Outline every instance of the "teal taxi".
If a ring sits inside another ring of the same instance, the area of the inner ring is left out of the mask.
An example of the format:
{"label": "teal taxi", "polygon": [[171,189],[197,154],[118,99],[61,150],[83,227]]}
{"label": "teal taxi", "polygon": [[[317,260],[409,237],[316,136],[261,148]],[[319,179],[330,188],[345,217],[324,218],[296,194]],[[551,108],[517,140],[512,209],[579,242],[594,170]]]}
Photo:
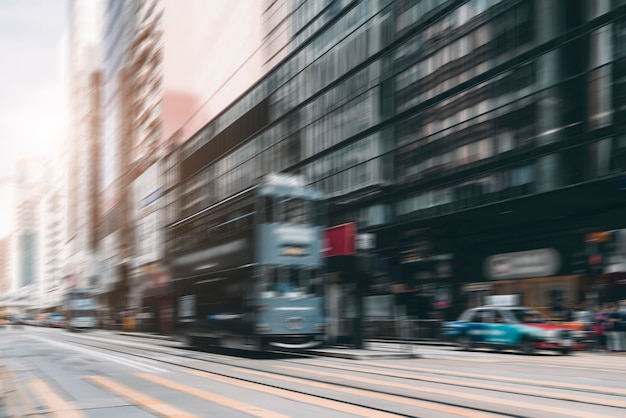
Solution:
{"label": "teal taxi", "polygon": [[566,325],[547,323],[539,312],[530,308],[515,306],[485,306],[466,310],[462,313],[458,320],[444,323],[442,329],[443,337],[450,341],[456,342],[461,349],[468,350],[479,347],[487,347],[499,350],[518,350],[526,354],[532,355],[538,350],[548,350],[568,354],[576,350],[582,350],[584,346],[581,337],[577,331]]}

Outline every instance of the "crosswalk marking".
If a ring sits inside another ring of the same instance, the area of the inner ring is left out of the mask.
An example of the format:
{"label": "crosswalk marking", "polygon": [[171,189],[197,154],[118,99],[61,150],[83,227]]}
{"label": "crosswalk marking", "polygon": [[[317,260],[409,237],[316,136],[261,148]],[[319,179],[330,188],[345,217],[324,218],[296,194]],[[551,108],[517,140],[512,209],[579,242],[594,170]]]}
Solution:
{"label": "crosswalk marking", "polygon": [[65,418],[81,418],[86,417],[70,402],[66,401],[56,393],[42,380],[34,380],[29,381],[29,385],[46,404],[50,410],[51,415],[54,417]]}
{"label": "crosswalk marking", "polygon": [[294,392],[261,384],[248,382],[232,378],[222,376],[208,372],[193,370],[187,370],[186,373],[230,384],[260,392],[262,392],[296,401],[310,404],[364,417],[373,418],[396,418],[400,415],[376,411],[369,408],[348,404],[341,402],[322,398],[311,395]]}
{"label": "crosswalk marking", "polygon": [[[462,380],[447,378],[443,378],[428,376],[418,376],[405,373],[394,372],[376,371],[362,368],[329,364],[324,367],[363,373],[372,373],[385,376],[413,380],[425,381],[447,385],[467,386],[473,388],[494,391],[499,391],[503,389],[501,385],[479,382],[469,382]],[[510,388],[506,390],[514,393],[532,396],[551,397],[562,400],[564,400],[609,406],[626,409],[626,402],[617,400],[595,398],[578,394],[568,394],[560,392],[550,392],[543,389]],[[291,368],[288,366],[278,366],[282,368]]]}
{"label": "crosswalk marking", "polygon": [[114,393],[121,397],[129,400],[144,408],[154,412],[161,416],[175,418],[199,418],[197,416],[177,408],[123,385],[103,376],[88,376],[87,379],[95,383],[101,387]]}
{"label": "crosswalk marking", "polygon": [[[456,371],[437,370],[430,368],[410,366],[400,366],[389,364],[385,364],[373,362],[360,363],[361,364],[389,369],[395,369],[409,371],[421,372],[458,377],[463,377],[494,380],[505,383],[518,383],[529,384],[535,386],[539,383],[537,379],[518,378],[510,376],[490,375],[485,374],[485,370],[481,370],[479,374],[475,373]],[[590,390],[618,396],[626,396],[626,389],[616,388],[609,388],[566,382],[559,382],[541,381],[539,386],[546,386],[559,389],[568,389],[589,391]]]}
{"label": "crosswalk marking", "polygon": [[159,384],[165,387],[187,393],[219,405],[246,413],[253,416],[267,418],[289,418],[289,416],[285,415],[252,405],[248,404],[242,402],[186,385],[174,382],[154,375],[139,373],[135,375],[153,383]]}
{"label": "crosswalk marking", "polygon": [[[530,409],[573,417],[588,418],[589,416],[588,412],[579,411],[572,409],[542,405],[534,405],[526,402],[503,399],[492,396],[464,393],[457,390],[448,390],[437,388],[433,388],[419,387],[417,390],[434,394],[466,399],[479,402],[488,405],[498,404],[521,409]],[[378,386],[385,386],[415,391],[416,389],[415,385],[393,382],[389,382],[362,377],[354,377],[344,375],[340,376],[345,379],[357,381],[361,383],[366,383]],[[281,368],[329,377],[337,377],[336,373],[327,372],[288,366],[277,366]],[[602,418],[603,416],[595,414],[595,418]]]}
{"label": "crosswalk marking", "polygon": [[[446,413],[463,417],[477,418],[496,417],[497,415],[475,411],[457,407],[442,405],[437,403],[406,398],[398,396],[383,394],[365,390],[343,387],[336,385],[312,381],[294,377],[284,376],[247,369],[233,368],[236,371],[285,381],[301,385],[305,385],[361,396],[368,398],[373,398],[425,409]],[[374,416],[383,416],[379,413]]]}

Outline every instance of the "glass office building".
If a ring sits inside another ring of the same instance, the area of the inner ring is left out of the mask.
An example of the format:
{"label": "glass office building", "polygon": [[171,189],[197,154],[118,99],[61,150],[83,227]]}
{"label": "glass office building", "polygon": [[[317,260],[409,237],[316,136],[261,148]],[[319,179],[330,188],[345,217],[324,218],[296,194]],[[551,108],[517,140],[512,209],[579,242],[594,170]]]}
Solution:
{"label": "glass office building", "polygon": [[411,315],[452,316],[462,307],[479,303],[483,294],[520,293],[524,304],[549,310],[565,302],[583,303],[589,290],[589,269],[577,262],[590,251],[586,233],[623,228],[623,173],[626,168],[626,1],[469,0],[465,1],[405,0],[307,0],[294,2],[288,54],[239,99],[185,142],[180,151],[180,219],[248,187],[269,172],[299,173],[331,199],[330,225],[357,221],[359,233],[375,233],[375,248],[367,250],[374,261],[362,267],[360,277],[368,283],[368,293],[395,294]]}

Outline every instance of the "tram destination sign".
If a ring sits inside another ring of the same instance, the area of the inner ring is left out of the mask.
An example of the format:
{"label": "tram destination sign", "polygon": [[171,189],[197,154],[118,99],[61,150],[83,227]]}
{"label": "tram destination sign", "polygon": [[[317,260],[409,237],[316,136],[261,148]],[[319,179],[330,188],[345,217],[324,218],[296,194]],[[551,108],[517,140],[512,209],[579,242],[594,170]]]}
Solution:
{"label": "tram destination sign", "polygon": [[300,187],[304,187],[304,178],[300,175],[296,175],[281,173],[271,173],[266,175],[265,182],[269,184],[283,186]]}

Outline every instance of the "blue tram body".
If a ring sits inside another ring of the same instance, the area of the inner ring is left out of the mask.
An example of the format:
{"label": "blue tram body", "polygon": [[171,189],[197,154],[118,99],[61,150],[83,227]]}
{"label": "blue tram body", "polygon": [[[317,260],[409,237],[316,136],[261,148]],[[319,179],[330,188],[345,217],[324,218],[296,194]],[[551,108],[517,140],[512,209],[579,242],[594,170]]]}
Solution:
{"label": "blue tram body", "polygon": [[169,261],[173,275],[173,288],[175,296],[175,332],[191,346],[205,343],[246,349],[295,348],[315,347],[323,342],[326,328],[324,311],[323,284],[324,271],[321,250],[323,223],[325,219],[325,203],[321,193],[291,181],[291,177],[275,177],[171,225],[168,229],[170,242]]}
{"label": "blue tram body", "polygon": [[71,331],[86,330],[96,328],[98,324],[97,313],[97,299],[93,291],[86,289],[72,289],[64,295],[64,302],[65,328]]}

